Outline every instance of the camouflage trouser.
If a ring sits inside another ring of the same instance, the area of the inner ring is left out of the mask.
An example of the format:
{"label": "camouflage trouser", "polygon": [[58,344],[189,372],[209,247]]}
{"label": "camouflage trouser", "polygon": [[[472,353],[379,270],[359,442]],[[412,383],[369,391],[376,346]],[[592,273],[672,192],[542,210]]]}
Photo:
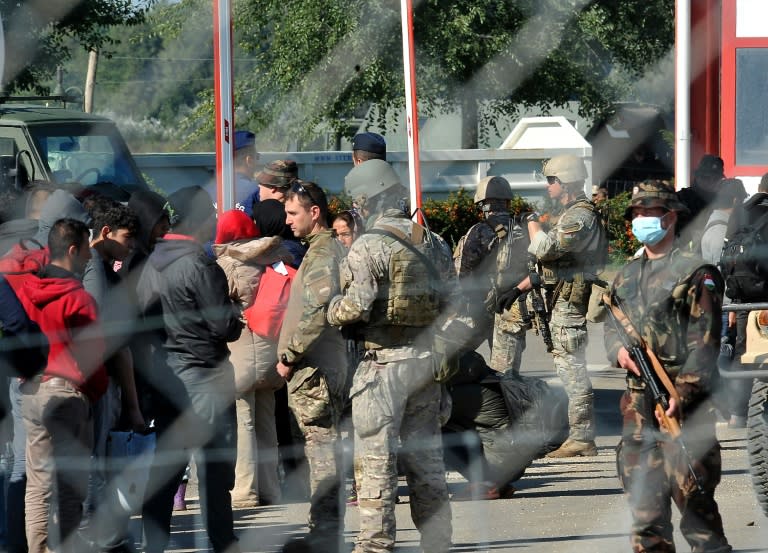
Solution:
{"label": "camouflage trouser", "polygon": [[311,367],[304,367],[296,370],[288,384],[288,402],[305,439],[305,451],[309,466],[311,495],[309,521],[310,537],[318,547],[327,547],[327,551],[336,551],[342,533],[345,503],[342,496],[343,484],[339,445],[339,425],[343,399],[332,392],[326,377],[321,370]]}
{"label": "camouflage trouser", "polygon": [[680,530],[691,547],[692,553],[726,553],[732,550],[725,537],[721,517],[713,494],[721,476],[720,446],[715,437],[714,420],[712,414],[703,411],[684,421],[684,436],[691,461],[703,487],[703,493],[698,490],[691,476],[684,453],[677,442],[672,442],[648,424],[643,392],[626,392],[622,399],[622,412],[624,419],[623,437],[617,450],[617,470],[633,516],[631,543],[634,553],[656,552],[661,553],[675,553],[671,519],[671,499],[675,502],[681,514]]}
{"label": "camouflage trouser", "polygon": [[424,551],[438,553],[447,552],[451,545],[451,514],[443,462],[441,436],[438,420],[440,408],[441,388],[433,379],[431,355],[425,353],[415,359],[413,353],[397,355],[397,348],[376,351],[376,360],[366,357],[357,368],[351,393],[353,421],[355,430],[355,461],[360,521],[360,532],[356,541],[355,553],[385,552],[394,550],[396,532],[395,505],[398,484],[397,455],[399,445],[410,495],[411,516],[416,527],[421,532],[421,546]]}
{"label": "camouflage trouser", "polygon": [[523,352],[526,346],[526,332],[529,326],[523,326],[517,302],[511,309],[501,314],[496,314],[494,318],[492,346],[489,366],[496,371],[502,373],[519,374]]}
{"label": "camouflage trouser", "polygon": [[595,434],[593,389],[588,375],[586,360],[587,332],[585,316],[586,306],[574,305],[560,297],[556,303],[552,313],[551,330],[554,348],[552,352],[557,373],[561,379],[568,397],[569,439],[584,441],[594,440]]}

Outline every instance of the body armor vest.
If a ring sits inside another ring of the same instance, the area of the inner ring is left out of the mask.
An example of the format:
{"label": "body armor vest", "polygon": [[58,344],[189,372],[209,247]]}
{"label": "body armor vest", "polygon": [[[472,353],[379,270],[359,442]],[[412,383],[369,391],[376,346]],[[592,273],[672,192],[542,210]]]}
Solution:
{"label": "body armor vest", "polygon": [[558,279],[571,280],[575,278],[587,281],[593,281],[597,275],[604,269],[608,256],[608,236],[602,218],[595,205],[587,199],[583,198],[575,201],[568,209],[581,208],[591,212],[593,219],[592,227],[593,231],[585,247],[577,251],[567,252],[556,260],[542,262],[544,284],[554,284]]}
{"label": "body armor vest", "polygon": [[[389,279],[382,286],[372,308],[369,326],[392,326],[425,327],[431,325],[439,314],[441,297],[441,284],[435,277],[434,263],[430,268],[413,252],[393,238],[385,236],[381,238],[390,242],[391,252],[388,271]],[[404,235],[400,238],[411,242],[417,250],[432,260],[432,249],[429,243],[424,240],[424,228],[414,224],[410,238]],[[384,225],[381,230],[392,232],[397,230]]]}

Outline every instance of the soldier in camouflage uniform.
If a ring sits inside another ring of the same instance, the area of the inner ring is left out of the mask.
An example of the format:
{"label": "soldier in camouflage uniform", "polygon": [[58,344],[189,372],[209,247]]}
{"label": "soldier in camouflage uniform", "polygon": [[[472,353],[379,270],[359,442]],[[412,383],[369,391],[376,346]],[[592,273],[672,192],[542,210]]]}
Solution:
{"label": "soldier in camouflage uniform", "polygon": [[[687,460],[679,444],[662,431],[636,364],[622,345],[611,325],[606,325],[605,342],[609,361],[627,370],[627,389],[620,401],[624,425],[617,455],[619,475],[633,515],[631,544],[634,552],[675,552],[669,499],[673,499],[681,513],[680,528],[694,553],[730,552],[714,493],[721,476],[720,447],[715,436],[715,414],[710,399],[719,350],[723,282],[716,268],[693,254],[681,250],[675,236],[678,215],[688,210],[676,197],[672,186],[663,181],[649,181],[636,187],[625,216],[632,221],[634,234],[645,246],[643,254],[626,265],[613,281],[612,290],[632,324],[662,363],[680,397],[680,405],[672,398],[667,416],[680,415],[682,433],[689,455]],[[698,490],[685,462],[690,460],[700,479],[703,490]]]}
{"label": "soldier in camouflage uniform", "polygon": [[[421,226],[411,221],[400,206],[407,193],[391,166],[382,160],[370,160],[352,169],[345,179],[345,192],[351,196],[367,221],[367,231],[352,244],[342,276],[343,295],[333,298],[328,309],[328,321],[334,325],[358,325],[365,352],[354,377],[351,392],[353,421],[355,430],[355,461],[360,519],[360,530],[354,552],[360,553],[393,551],[395,545],[396,529],[394,510],[398,484],[397,457],[400,444],[401,458],[410,491],[411,515],[421,535],[421,548],[431,553],[447,552],[451,545],[451,514],[445,477],[440,434],[441,387],[433,378],[432,328],[448,294],[445,289],[453,272],[450,250],[444,242]],[[429,260],[433,269],[413,249]],[[447,278],[433,278],[436,271]]]}
{"label": "soldier in camouflage uniform", "polygon": [[526,252],[528,241],[523,231],[510,214],[510,201],[515,198],[508,181],[501,176],[485,177],[479,183],[474,197],[475,203],[482,211],[485,220],[472,226],[460,240],[454,252],[454,261],[462,293],[462,314],[471,320],[475,335],[469,345],[472,350],[488,339],[492,347],[489,366],[499,372],[519,373],[522,355],[526,345],[525,335],[529,325],[522,320],[519,301],[500,313],[495,313],[495,297],[497,290],[504,290],[517,283],[527,275]]}
{"label": "soldier in camouflage uniform", "polygon": [[[542,229],[535,214],[529,214],[526,219],[531,242],[528,251],[536,257],[543,269],[544,284],[549,290],[548,302],[552,305],[551,330],[554,347],[552,352],[556,369],[568,396],[569,436],[559,449],[549,453],[546,457],[596,456],[593,391],[586,365],[587,328],[585,319],[592,285],[607,258],[607,234],[594,204],[586,198],[583,189],[587,174],[584,161],[572,155],[562,155],[551,158],[544,166],[544,174],[547,179],[549,197],[565,207],[556,224],[547,233]],[[500,295],[497,304],[497,311],[508,308],[522,294],[531,289],[530,279],[526,278],[515,287]]]}
{"label": "soldier in camouflage uniform", "polygon": [[296,180],[286,192],[286,220],[295,236],[305,240],[309,247],[292,283],[290,297],[278,344],[278,373],[288,380],[288,401],[305,439],[305,450],[309,465],[311,497],[308,544],[311,550],[325,553],[338,551],[343,530],[344,502],[340,495],[343,490],[343,474],[338,453],[339,424],[344,402],[344,385],[346,377],[345,343],[338,329],[327,324],[325,316],[329,301],[340,292],[339,266],[345,254],[344,249],[327,227],[327,201],[323,192],[316,184]]}

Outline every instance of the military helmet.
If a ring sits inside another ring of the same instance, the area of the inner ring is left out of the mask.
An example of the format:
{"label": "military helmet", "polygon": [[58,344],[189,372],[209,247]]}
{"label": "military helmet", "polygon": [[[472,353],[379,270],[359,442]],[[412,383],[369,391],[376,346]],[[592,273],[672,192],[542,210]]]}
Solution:
{"label": "military helmet", "polygon": [[683,213],[689,213],[689,208],[679,200],[676,192],[673,186],[670,182],[662,180],[647,180],[637,185],[633,188],[631,200],[624,213],[624,217],[627,221],[632,219],[632,207],[661,207],[671,211],[675,211]]}
{"label": "military helmet", "polygon": [[582,182],[587,178],[587,171],[583,159],[571,154],[566,154],[553,157],[544,164],[543,172],[545,177],[556,177],[560,182],[564,184]]}
{"label": "military helmet", "polygon": [[515,198],[509,183],[505,178],[498,176],[490,176],[484,178],[478,183],[474,198],[474,203],[478,203],[487,200],[511,200]]}
{"label": "military helmet", "polygon": [[370,159],[353,168],[345,177],[344,192],[360,205],[363,198],[363,203],[385,192],[402,194],[407,193],[392,165],[383,160],[377,159]]}

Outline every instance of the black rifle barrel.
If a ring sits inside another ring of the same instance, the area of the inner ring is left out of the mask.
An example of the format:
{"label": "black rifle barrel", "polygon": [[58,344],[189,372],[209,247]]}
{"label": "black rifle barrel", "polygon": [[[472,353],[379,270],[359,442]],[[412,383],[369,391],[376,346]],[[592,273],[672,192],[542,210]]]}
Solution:
{"label": "black rifle barrel", "polygon": [[536,317],[538,330],[547,349],[547,352],[552,352],[554,348],[551,332],[549,325],[549,315],[541,289],[541,278],[535,267],[533,260],[529,260],[529,279],[532,287],[531,292],[531,303]]}

